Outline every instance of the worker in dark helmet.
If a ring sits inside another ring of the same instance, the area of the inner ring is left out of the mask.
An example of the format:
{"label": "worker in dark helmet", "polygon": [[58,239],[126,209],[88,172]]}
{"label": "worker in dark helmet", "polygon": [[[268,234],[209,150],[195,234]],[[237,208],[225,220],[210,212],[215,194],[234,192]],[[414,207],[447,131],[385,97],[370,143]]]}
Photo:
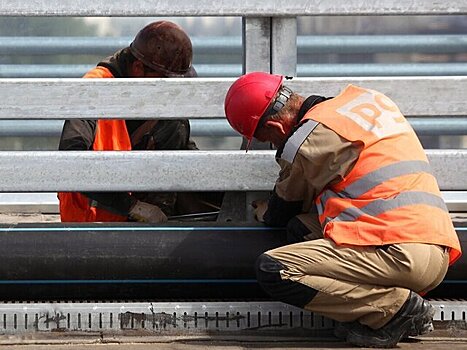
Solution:
{"label": "worker in dark helmet", "polygon": [[[196,72],[192,65],[192,45],[189,37],[179,25],[168,21],[159,21],[148,24],[137,34],[131,45],[117,52],[112,56],[97,64],[95,68],[85,74],[84,78],[132,78],[169,77],[197,77]],[[65,121],[60,141],[59,150],[193,150],[198,148],[190,138],[190,127],[188,119],[170,120],[73,120]],[[132,220],[147,222],[164,222],[173,212],[177,197],[177,193],[65,193],[58,193],[61,220],[65,222],[127,221]]]}
{"label": "worker in dark helmet", "polygon": [[241,77],[232,84],[225,98],[225,112],[230,125],[246,138],[272,142],[277,148],[276,158],[281,170],[270,199],[254,204],[257,219],[271,226],[285,226],[294,243],[265,252],[257,259],[256,270],[258,282],[273,298],[326,316],[339,322],[334,334],[354,345],[366,347],[394,347],[402,338],[428,333],[432,328],[433,306],[420,297],[441,283],[449,266],[461,256],[461,249],[458,238],[425,154],[413,130],[393,101],[377,91],[349,85],[338,96],[331,98],[315,95],[304,98],[285,85],[284,76],[255,72]]}

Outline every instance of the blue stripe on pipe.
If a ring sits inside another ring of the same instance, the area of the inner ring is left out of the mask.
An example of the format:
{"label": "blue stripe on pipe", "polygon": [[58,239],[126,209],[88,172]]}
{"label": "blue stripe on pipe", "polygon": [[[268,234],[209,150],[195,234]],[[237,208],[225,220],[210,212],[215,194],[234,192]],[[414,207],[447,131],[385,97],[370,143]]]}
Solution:
{"label": "blue stripe on pipe", "polygon": [[247,283],[249,284],[258,282],[254,279],[190,279],[150,279],[144,280],[137,279],[139,280],[0,280],[0,285],[4,285],[19,284],[19,285],[32,284],[38,285],[39,284],[146,284],[144,283],[153,284],[218,284],[225,283],[238,284]]}
{"label": "blue stripe on pipe", "polygon": [[[91,228],[81,227],[71,227],[31,228],[22,228],[16,227],[0,228],[0,232],[13,232],[17,231],[22,232],[32,232],[69,231],[152,231],[156,230],[161,231],[272,231],[283,230],[286,228],[278,227],[135,227],[131,226],[129,227],[95,227]],[[457,231],[466,231],[467,227],[454,228]]]}
{"label": "blue stripe on pipe", "polygon": [[[255,284],[258,282],[254,279],[211,279],[182,279],[178,280],[174,279],[150,279],[146,280],[141,280],[0,280],[0,285],[22,285],[31,284],[35,285],[48,284],[219,284],[223,283],[238,284]],[[441,284],[467,284],[467,280],[444,280]]]}
{"label": "blue stripe on pipe", "polygon": [[467,284],[467,280],[445,280],[441,282],[443,283],[441,284]]}
{"label": "blue stripe on pipe", "polygon": [[32,228],[28,227],[22,228],[18,227],[0,228],[0,232],[39,232],[62,231],[155,231],[153,230],[162,231],[259,231],[284,230],[284,228],[272,227],[156,227],[158,226],[150,227],[138,227],[128,226],[126,227],[70,227]]}

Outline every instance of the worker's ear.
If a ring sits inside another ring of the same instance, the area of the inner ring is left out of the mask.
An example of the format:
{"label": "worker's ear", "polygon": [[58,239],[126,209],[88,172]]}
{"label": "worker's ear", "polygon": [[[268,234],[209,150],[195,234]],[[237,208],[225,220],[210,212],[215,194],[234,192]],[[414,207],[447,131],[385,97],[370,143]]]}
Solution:
{"label": "worker's ear", "polygon": [[145,73],[144,65],[140,60],[136,60],[131,64],[130,69],[130,76],[133,77],[144,77]]}
{"label": "worker's ear", "polygon": [[277,120],[269,120],[265,122],[264,126],[267,128],[269,128],[283,135],[287,134],[286,133],[284,128],[281,122]]}

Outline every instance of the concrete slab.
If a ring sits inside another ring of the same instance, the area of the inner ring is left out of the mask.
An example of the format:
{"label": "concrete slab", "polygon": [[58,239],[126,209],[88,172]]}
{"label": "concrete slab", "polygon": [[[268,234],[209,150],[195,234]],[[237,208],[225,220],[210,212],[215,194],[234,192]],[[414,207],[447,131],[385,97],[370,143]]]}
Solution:
{"label": "concrete slab", "polygon": [[[281,349],[287,350],[316,349],[332,349],[336,350],[353,348],[351,345],[339,341],[331,335],[330,331],[309,333],[298,332],[287,335],[279,334],[257,334],[250,332],[243,332],[239,334],[215,333],[196,335],[184,335],[172,336],[152,334],[145,335],[140,332],[130,332],[114,335],[82,332],[78,334],[63,332],[48,333],[40,332],[14,336],[0,335],[0,345],[2,350],[147,350],[151,349],[166,350],[199,350],[203,349],[216,350],[233,350],[256,349],[274,350]],[[467,328],[465,322],[457,322],[454,326],[447,322],[437,322],[435,331],[425,336],[409,339],[399,343],[398,348],[404,350],[442,350],[446,349],[455,350],[467,349]]]}
{"label": "concrete slab", "polygon": [[[341,350],[352,348],[352,346],[341,342],[329,341],[283,341],[279,342],[269,341],[259,342],[243,341],[239,339],[238,341],[220,341],[216,340],[208,341],[193,341],[171,342],[167,343],[161,342],[137,343],[87,344],[68,344],[18,345],[2,346],[2,350],[151,350],[155,349],[162,350],[198,350],[202,349],[219,350],[235,350],[254,349],[275,350],[279,349],[288,350],[298,350],[311,349],[322,350],[326,349]],[[466,339],[433,339],[413,342],[403,342],[398,344],[398,348],[402,350],[443,350],[448,348],[454,350],[466,349],[467,344]]]}

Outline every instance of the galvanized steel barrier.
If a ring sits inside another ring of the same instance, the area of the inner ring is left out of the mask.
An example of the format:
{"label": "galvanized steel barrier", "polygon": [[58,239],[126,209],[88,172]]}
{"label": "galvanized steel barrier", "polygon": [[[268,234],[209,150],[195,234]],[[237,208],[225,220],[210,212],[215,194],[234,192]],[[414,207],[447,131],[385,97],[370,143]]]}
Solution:
{"label": "galvanized steel barrier", "polygon": [[[0,152],[0,192],[95,191],[116,191],[139,190],[157,191],[206,190],[231,191],[266,191],[272,189],[277,170],[272,151],[253,151],[246,154],[240,151],[158,152]],[[253,0],[239,4],[228,0],[131,1],[123,0],[55,0],[43,1],[17,0],[0,0],[0,16],[243,16],[243,68],[233,67],[232,75],[257,70],[296,76],[297,66],[296,16],[339,15],[440,15],[467,14],[467,0],[429,2],[422,0],[406,2],[395,0],[296,1],[290,2]],[[48,79],[0,79],[0,120],[10,121],[15,120],[56,121],[75,118],[169,119],[187,115],[208,125],[223,116],[223,98],[233,78],[171,79],[110,79],[90,80],[66,78]],[[1,309],[3,333],[12,333],[42,330],[88,330],[171,327],[179,329],[203,327],[207,329],[232,328],[249,329],[266,325],[275,330],[278,324],[288,328],[298,323],[306,328],[315,327],[315,320],[320,322],[317,328],[329,327],[326,321],[284,305],[221,305],[214,311],[203,304],[166,304],[162,306],[141,304],[28,304],[3,304]],[[464,118],[467,114],[467,76],[438,77],[298,78],[287,83],[297,92],[305,94],[316,93],[332,96],[350,83],[380,90],[394,99],[407,116],[417,118]],[[428,155],[443,190],[467,191],[467,150],[427,150]],[[450,312],[452,319],[465,318],[465,309],[447,308],[448,304],[440,303],[437,307],[437,319],[443,319],[443,311]],[[220,306],[224,313],[217,314]],[[463,312],[462,317],[453,312]]]}
{"label": "galvanized steel barrier", "polygon": [[[266,190],[272,188],[277,169],[274,165],[272,151],[267,155],[253,152],[246,154],[242,151],[212,152],[56,152],[1,152],[2,165],[0,169],[1,191],[6,192],[26,191],[85,190],[146,190],[161,191],[186,190]],[[223,114],[223,101],[225,92],[234,78],[201,78],[195,79],[102,79],[95,80],[75,79],[5,79],[0,82],[0,95],[5,99],[0,108],[0,119],[9,119],[13,117],[18,119],[107,118],[144,119],[158,118],[169,119],[189,114],[192,118],[217,118]],[[467,90],[467,77],[427,77],[387,78],[354,78],[345,80],[333,78],[297,78],[287,83],[296,91],[305,94],[310,91],[318,91],[329,96],[334,95],[349,83],[360,85],[382,91],[397,101],[402,111],[408,116],[457,116],[465,114],[467,106],[463,91]],[[467,150],[428,151],[435,169],[442,172],[437,174],[443,189],[463,190],[465,186]],[[93,180],[85,175],[92,170]],[[143,182],[144,173],[152,174]],[[442,162],[443,166],[436,166],[437,162]]]}
{"label": "galvanized steel barrier", "polygon": [[[137,153],[109,152],[88,154],[79,152],[1,152],[2,164],[9,164],[0,168],[1,192],[24,191],[82,190],[183,190],[266,190],[272,186],[276,170],[270,154],[252,152],[246,155],[241,151],[221,152],[212,151],[205,154],[214,166],[205,167],[204,152],[170,154],[166,152]],[[467,14],[467,1],[447,1],[429,4],[421,0],[404,3],[393,0],[325,2],[295,1],[287,5],[280,1],[249,1],[240,5],[225,1],[165,1],[150,4],[143,0],[106,2],[93,0],[32,2],[25,0],[3,0],[0,7],[0,15],[5,16],[243,16],[243,72],[261,70],[293,76],[297,74],[297,16],[336,15],[442,15]],[[229,78],[171,79],[111,79],[89,80],[66,78],[48,79],[1,79],[0,84],[1,107],[0,119],[26,119],[30,120],[83,118],[168,119],[186,115],[209,124],[209,118],[223,118],[223,97],[233,79]],[[463,92],[467,90],[467,76],[440,77],[298,78],[290,82],[291,87],[299,93],[307,94],[315,92],[330,96],[334,95],[349,83],[377,89],[387,94],[396,101],[406,115],[412,117],[464,117],[467,111],[467,102]],[[466,151],[462,150],[428,151],[444,190],[464,190]],[[129,171],[143,167],[152,172],[152,177],[166,180],[156,182],[150,181],[130,180]],[[90,168],[99,180],[91,183],[84,176]],[[168,173],[179,173],[177,184],[170,182]],[[348,47],[361,47],[363,38],[354,40]],[[336,44],[331,43],[322,44],[323,50]],[[73,170],[72,164],[81,164],[80,169]],[[229,45],[238,45],[238,39]]]}
{"label": "galvanized steel barrier", "polygon": [[[348,54],[363,53],[367,54],[390,53],[462,54],[467,52],[467,35],[339,35],[297,36],[297,56],[302,63],[297,64],[297,74],[302,77],[313,76],[378,76],[467,75],[467,62],[417,63],[333,63],[308,63],[306,55],[333,54]],[[84,55],[109,55],[132,42],[130,37],[0,37],[0,56],[10,57],[19,56]],[[225,37],[192,37],[194,53],[194,62],[200,77],[228,77],[237,76],[242,73],[242,40],[241,36]],[[0,67],[0,77],[8,78],[71,77],[80,77],[94,66],[90,64],[14,64],[2,63]],[[229,55],[229,62],[225,62],[225,55]]]}

